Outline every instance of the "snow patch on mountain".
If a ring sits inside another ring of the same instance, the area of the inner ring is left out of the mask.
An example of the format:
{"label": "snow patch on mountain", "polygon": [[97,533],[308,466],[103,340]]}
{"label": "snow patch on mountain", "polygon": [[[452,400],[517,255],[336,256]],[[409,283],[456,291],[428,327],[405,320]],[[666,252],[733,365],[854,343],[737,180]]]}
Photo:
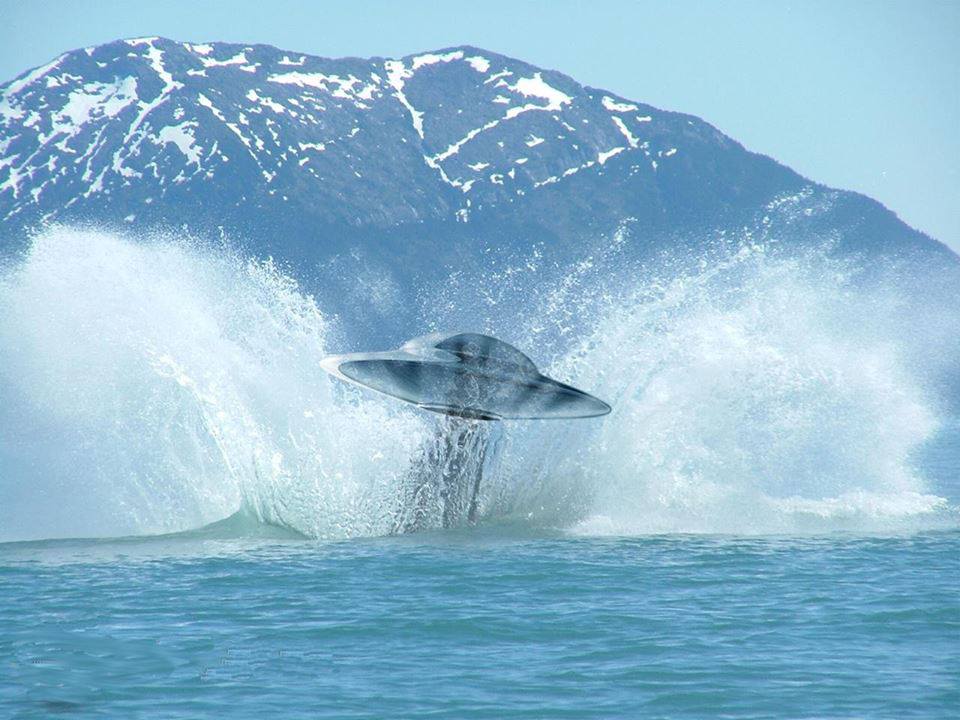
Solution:
{"label": "snow patch on mountain", "polygon": [[551,86],[543,80],[542,73],[538,72],[529,78],[520,78],[512,85],[506,85],[510,90],[525,96],[547,100],[547,105],[537,109],[553,111],[560,111],[563,106],[571,103],[574,98]]}
{"label": "snow patch on mountain", "polygon": [[627,139],[628,143],[631,148],[636,148],[640,141],[634,136],[621,118],[614,115],[611,119],[618,129],[621,134]]}
{"label": "snow patch on mountain", "polygon": [[387,74],[387,83],[394,88],[394,95],[409,112],[413,126],[421,140],[424,138],[423,125],[423,113],[416,110],[407,98],[403,90],[406,80],[413,76],[413,71],[407,68],[402,60],[389,60],[384,63]]}
{"label": "snow patch on mountain", "polygon": [[247,99],[271,110],[278,114],[282,114],[286,112],[286,108],[281,104],[268,97],[260,96],[256,90],[252,89],[247,92],[246,97]]}
{"label": "snow patch on mountain", "polygon": [[69,95],[66,104],[55,116],[53,136],[63,133],[73,134],[92,119],[113,118],[137,99],[137,82],[135,77],[127,77],[111,83],[94,82],[83,85],[81,89],[72,91]]}
{"label": "snow patch on mountain", "polygon": [[50,62],[27,73],[23,77],[8,84],[3,94],[4,94],[5,100],[18,94],[25,88],[31,85],[38,79],[43,77],[58,66],[68,56],[64,54]]}
{"label": "snow patch on mountain", "polygon": [[359,106],[367,108],[361,101],[373,99],[378,92],[379,79],[376,75],[371,77],[372,83],[365,83],[353,75],[344,77],[316,72],[308,73],[294,71],[267,76],[268,82],[314,88],[330,93],[334,97],[353,101]]}
{"label": "snow patch on mountain", "polygon": [[249,65],[245,51],[241,51],[232,57],[222,60],[218,60],[214,58],[202,57],[200,59],[201,63],[207,68],[216,67],[222,67],[236,65]]}
{"label": "snow patch on mountain", "polygon": [[179,125],[173,126],[164,126],[156,137],[157,142],[165,145],[169,143],[175,145],[186,158],[189,163],[196,164],[199,170],[203,148],[198,145],[192,129],[199,125],[194,121],[185,121]]}
{"label": "snow patch on mountain", "polygon": [[467,57],[466,60],[474,70],[480,73],[485,73],[489,71],[491,65],[489,60],[480,56]]}
{"label": "snow patch on mountain", "polygon": [[624,151],[626,149],[622,147],[616,147],[608,151],[599,153],[597,161],[600,165],[606,164],[607,160],[616,155]]}
{"label": "snow patch on mountain", "polygon": [[636,104],[619,102],[609,96],[603,96],[602,100],[602,104],[604,108],[612,112],[626,113],[627,112],[634,112],[639,109]]}
{"label": "snow patch on mountain", "polygon": [[[504,201],[591,169],[598,173],[611,157],[640,148],[652,166],[677,152],[672,148],[651,149],[639,124],[653,119],[638,115],[641,106],[606,95],[597,96],[557,74],[467,47],[393,59],[335,60],[285,53],[267,47],[217,43],[190,44],[149,37],[128,40],[63,56],[0,89],[0,193],[16,200],[7,214],[21,212],[25,202],[42,203],[53,183],[80,185],[63,205],[44,209],[45,218],[82,199],[130,187],[132,183],[153,184],[148,197],[162,197],[169,188],[193,182],[234,183],[252,160],[257,180],[236,200],[239,206],[256,186],[281,198],[297,192],[366,193],[371,171],[364,157],[375,147],[379,163],[390,157],[393,169],[410,148],[441,184],[459,191],[453,198],[435,190],[437,207],[448,206],[465,223],[476,208]],[[418,217],[415,197],[397,201]],[[459,94],[451,103],[444,84],[450,82]],[[421,171],[404,169],[406,184]],[[381,176],[385,188],[402,187]]]}

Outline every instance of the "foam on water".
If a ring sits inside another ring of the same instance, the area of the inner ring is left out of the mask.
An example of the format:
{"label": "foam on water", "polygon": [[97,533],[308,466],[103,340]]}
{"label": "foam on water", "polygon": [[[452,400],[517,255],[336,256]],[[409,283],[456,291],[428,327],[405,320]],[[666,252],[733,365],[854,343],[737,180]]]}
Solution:
{"label": "foam on water", "polygon": [[[500,510],[547,523],[559,518],[576,532],[591,534],[682,533],[789,533],[843,529],[877,531],[956,525],[956,509],[930,488],[918,468],[917,453],[939,430],[938,403],[930,377],[938,371],[930,356],[958,358],[955,323],[923,314],[923,301],[907,304],[892,285],[860,284],[855,263],[831,258],[825,250],[769,254],[765,246],[745,245],[721,258],[663,276],[635,265],[611,274],[606,293],[582,293],[580,315],[593,318],[572,349],[558,355],[549,373],[591,390],[612,404],[615,411],[603,420],[564,427],[530,426],[511,436],[498,486]],[[569,305],[549,294],[539,300],[544,321],[569,316]],[[507,490],[522,477],[520,493]]]}
{"label": "foam on water", "polygon": [[263,520],[321,537],[385,533],[392,519],[396,483],[419,444],[425,423],[410,411],[336,388],[317,364],[333,331],[316,305],[270,262],[247,261],[224,249],[165,239],[136,242],[106,233],[54,228],[37,237],[26,258],[4,272],[0,286],[0,423],[6,429],[0,448],[0,531],[4,539],[111,535],[176,531],[223,519],[241,507]]}
{"label": "foam on water", "polygon": [[[664,275],[603,258],[578,264],[559,278],[543,278],[523,304],[505,292],[476,326],[477,304],[435,306],[448,329],[484,330],[519,342],[552,375],[594,392],[615,407],[608,418],[583,422],[513,423],[506,426],[482,498],[482,515],[586,533],[717,532],[784,532],[928,526],[956,516],[914,466],[914,453],[937,431],[938,413],[915,342],[902,341],[906,325],[897,296],[859,289],[849,266],[815,254],[789,258],[749,246],[725,257]],[[321,356],[350,348],[348,330],[325,315],[322,287],[314,300],[271,262],[245,259],[226,248],[167,238],[135,239],[56,226],[39,234],[27,254],[0,273],[0,540],[170,532],[203,526],[238,511],[318,538],[384,534],[396,525],[399,500],[434,437],[435,418],[335,382],[318,368]],[[526,263],[529,280],[538,280],[537,264]]]}

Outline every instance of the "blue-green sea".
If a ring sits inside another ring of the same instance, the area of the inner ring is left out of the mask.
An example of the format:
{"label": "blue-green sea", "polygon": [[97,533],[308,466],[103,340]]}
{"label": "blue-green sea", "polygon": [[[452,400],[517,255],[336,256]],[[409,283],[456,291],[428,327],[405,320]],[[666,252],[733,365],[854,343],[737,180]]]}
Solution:
{"label": "blue-green sea", "polygon": [[4,717],[467,718],[527,717],[532,718],[950,718],[960,705],[960,533],[951,530],[896,537],[737,538],[731,537],[574,538],[490,527],[404,537],[327,542],[278,538],[248,539],[189,536],[111,541],[55,541],[0,545],[0,704]]}
{"label": "blue-green sea", "polygon": [[[547,268],[535,254],[408,295],[374,273],[306,290],[275,262],[180,238],[131,238],[104,231],[54,227],[41,231],[23,254],[0,263],[0,719],[13,718],[850,718],[960,718],[960,320],[956,276],[925,274],[922,297],[899,279],[911,265],[885,267],[817,249],[792,252],[752,241],[659,266],[619,256],[626,242],[570,268]],[[493,335],[523,350],[543,373],[590,392],[612,406],[609,416],[576,420],[518,420],[492,424],[482,446],[460,441],[436,415],[336,380],[319,365],[329,354],[388,349],[419,333],[468,330]],[[410,494],[483,475],[471,513],[443,527],[442,492]],[[422,532],[394,535],[411,511],[423,512]],[[334,310],[363,300],[356,325]],[[398,328],[394,308],[409,303],[406,326]]]}

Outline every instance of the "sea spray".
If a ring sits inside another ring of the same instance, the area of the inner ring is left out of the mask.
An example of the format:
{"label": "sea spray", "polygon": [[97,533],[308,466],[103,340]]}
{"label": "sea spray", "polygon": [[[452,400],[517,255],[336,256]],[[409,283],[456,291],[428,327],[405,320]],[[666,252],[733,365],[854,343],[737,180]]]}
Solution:
{"label": "sea spray", "polygon": [[[864,284],[857,259],[836,259],[827,248],[793,252],[753,242],[705,247],[699,256],[636,259],[627,252],[632,242],[624,229],[601,252],[564,266],[541,263],[536,249],[510,266],[459,274],[461,288],[488,288],[484,299],[458,298],[448,287],[420,289],[421,314],[447,330],[482,330],[515,343],[551,374],[597,394],[615,408],[607,419],[505,423],[497,452],[485,460],[479,510],[481,523],[509,517],[524,524],[590,533],[713,532],[752,533],[929,527],[955,517],[939,488],[931,488],[915,461],[916,453],[936,433],[943,404],[931,377],[939,360],[956,358],[956,317],[938,300],[925,315],[923,298],[905,301],[895,284]],[[436,436],[438,419],[333,381],[318,366],[325,353],[354,350],[349,329],[325,313],[325,288],[306,293],[271,261],[246,258],[223,246],[167,237],[135,238],[55,226],[37,235],[29,251],[0,272],[0,539],[157,533],[197,527],[238,513],[320,539],[385,534],[394,531],[405,493]]]}
{"label": "sea spray", "polygon": [[[937,432],[938,419],[919,357],[926,353],[902,340],[918,317],[903,316],[902,302],[886,288],[858,285],[858,266],[851,261],[831,257],[826,248],[786,253],[747,243],[708,263],[687,263],[687,270],[665,276],[637,266],[608,268],[623,288],[614,299],[586,291],[579,313],[584,330],[574,346],[557,356],[550,372],[596,392],[614,406],[613,414],[587,426],[531,427],[511,435],[502,470],[505,486],[520,480],[517,493],[500,492],[502,511],[547,524],[557,521],[580,532],[625,534],[672,532],[768,533],[847,529],[876,530],[956,522],[944,498],[932,492],[915,462],[915,454]],[[539,305],[549,319],[553,299],[547,297]]]}
{"label": "sea spray", "polygon": [[413,413],[337,388],[317,366],[333,330],[314,301],[269,262],[244,259],[226,249],[166,237],[135,241],[108,233],[56,227],[39,234],[24,259],[4,271],[0,285],[0,413],[5,430],[0,455],[0,537],[7,539],[169,532],[204,525],[242,509],[261,520],[320,537],[385,533],[394,513],[396,485],[423,433],[423,422]]}
{"label": "sea spray", "polygon": [[422,445],[420,452],[402,486],[393,532],[402,533],[431,529],[469,526],[476,523],[485,491],[484,476],[497,461],[498,440],[501,434],[501,423],[455,417],[444,416],[434,419],[436,430],[432,439]]}

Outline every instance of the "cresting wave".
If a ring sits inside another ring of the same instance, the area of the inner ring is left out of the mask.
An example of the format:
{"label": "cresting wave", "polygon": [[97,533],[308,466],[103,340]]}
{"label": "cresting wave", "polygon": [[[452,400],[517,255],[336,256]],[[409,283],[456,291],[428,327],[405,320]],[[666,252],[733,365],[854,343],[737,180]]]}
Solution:
{"label": "cresting wave", "polygon": [[[477,328],[518,341],[550,374],[596,392],[615,407],[610,417],[592,422],[511,423],[504,427],[482,499],[482,516],[582,533],[721,532],[735,533],[902,529],[956,524],[956,512],[915,466],[915,453],[937,432],[940,409],[925,380],[926,362],[904,338],[900,299],[857,287],[851,266],[816,253],[786,258],[749,245],[722,258],[664,275],[606,258],[583,263],[528,298],[528,318],[500,328],[496,320],[510,315],[495,307]],[[309,297],[271,262],[246,259],[228,249],[168,238],[131,239],[104,232],[55,227],[38,234],[27,254],[0,272],[0,540],[177,532],[221,520],[240,509],[260,520],[321,538],[384,534],[394,527],[406,480],[434,441],[434,418],[336,383],[318,368],[321,356],[351,349],[348,329],[325,315],[323,291]],[[445,303],[441,320],[451,329],[478,321]],[[427,318],[442,287],[421,309]]]}

